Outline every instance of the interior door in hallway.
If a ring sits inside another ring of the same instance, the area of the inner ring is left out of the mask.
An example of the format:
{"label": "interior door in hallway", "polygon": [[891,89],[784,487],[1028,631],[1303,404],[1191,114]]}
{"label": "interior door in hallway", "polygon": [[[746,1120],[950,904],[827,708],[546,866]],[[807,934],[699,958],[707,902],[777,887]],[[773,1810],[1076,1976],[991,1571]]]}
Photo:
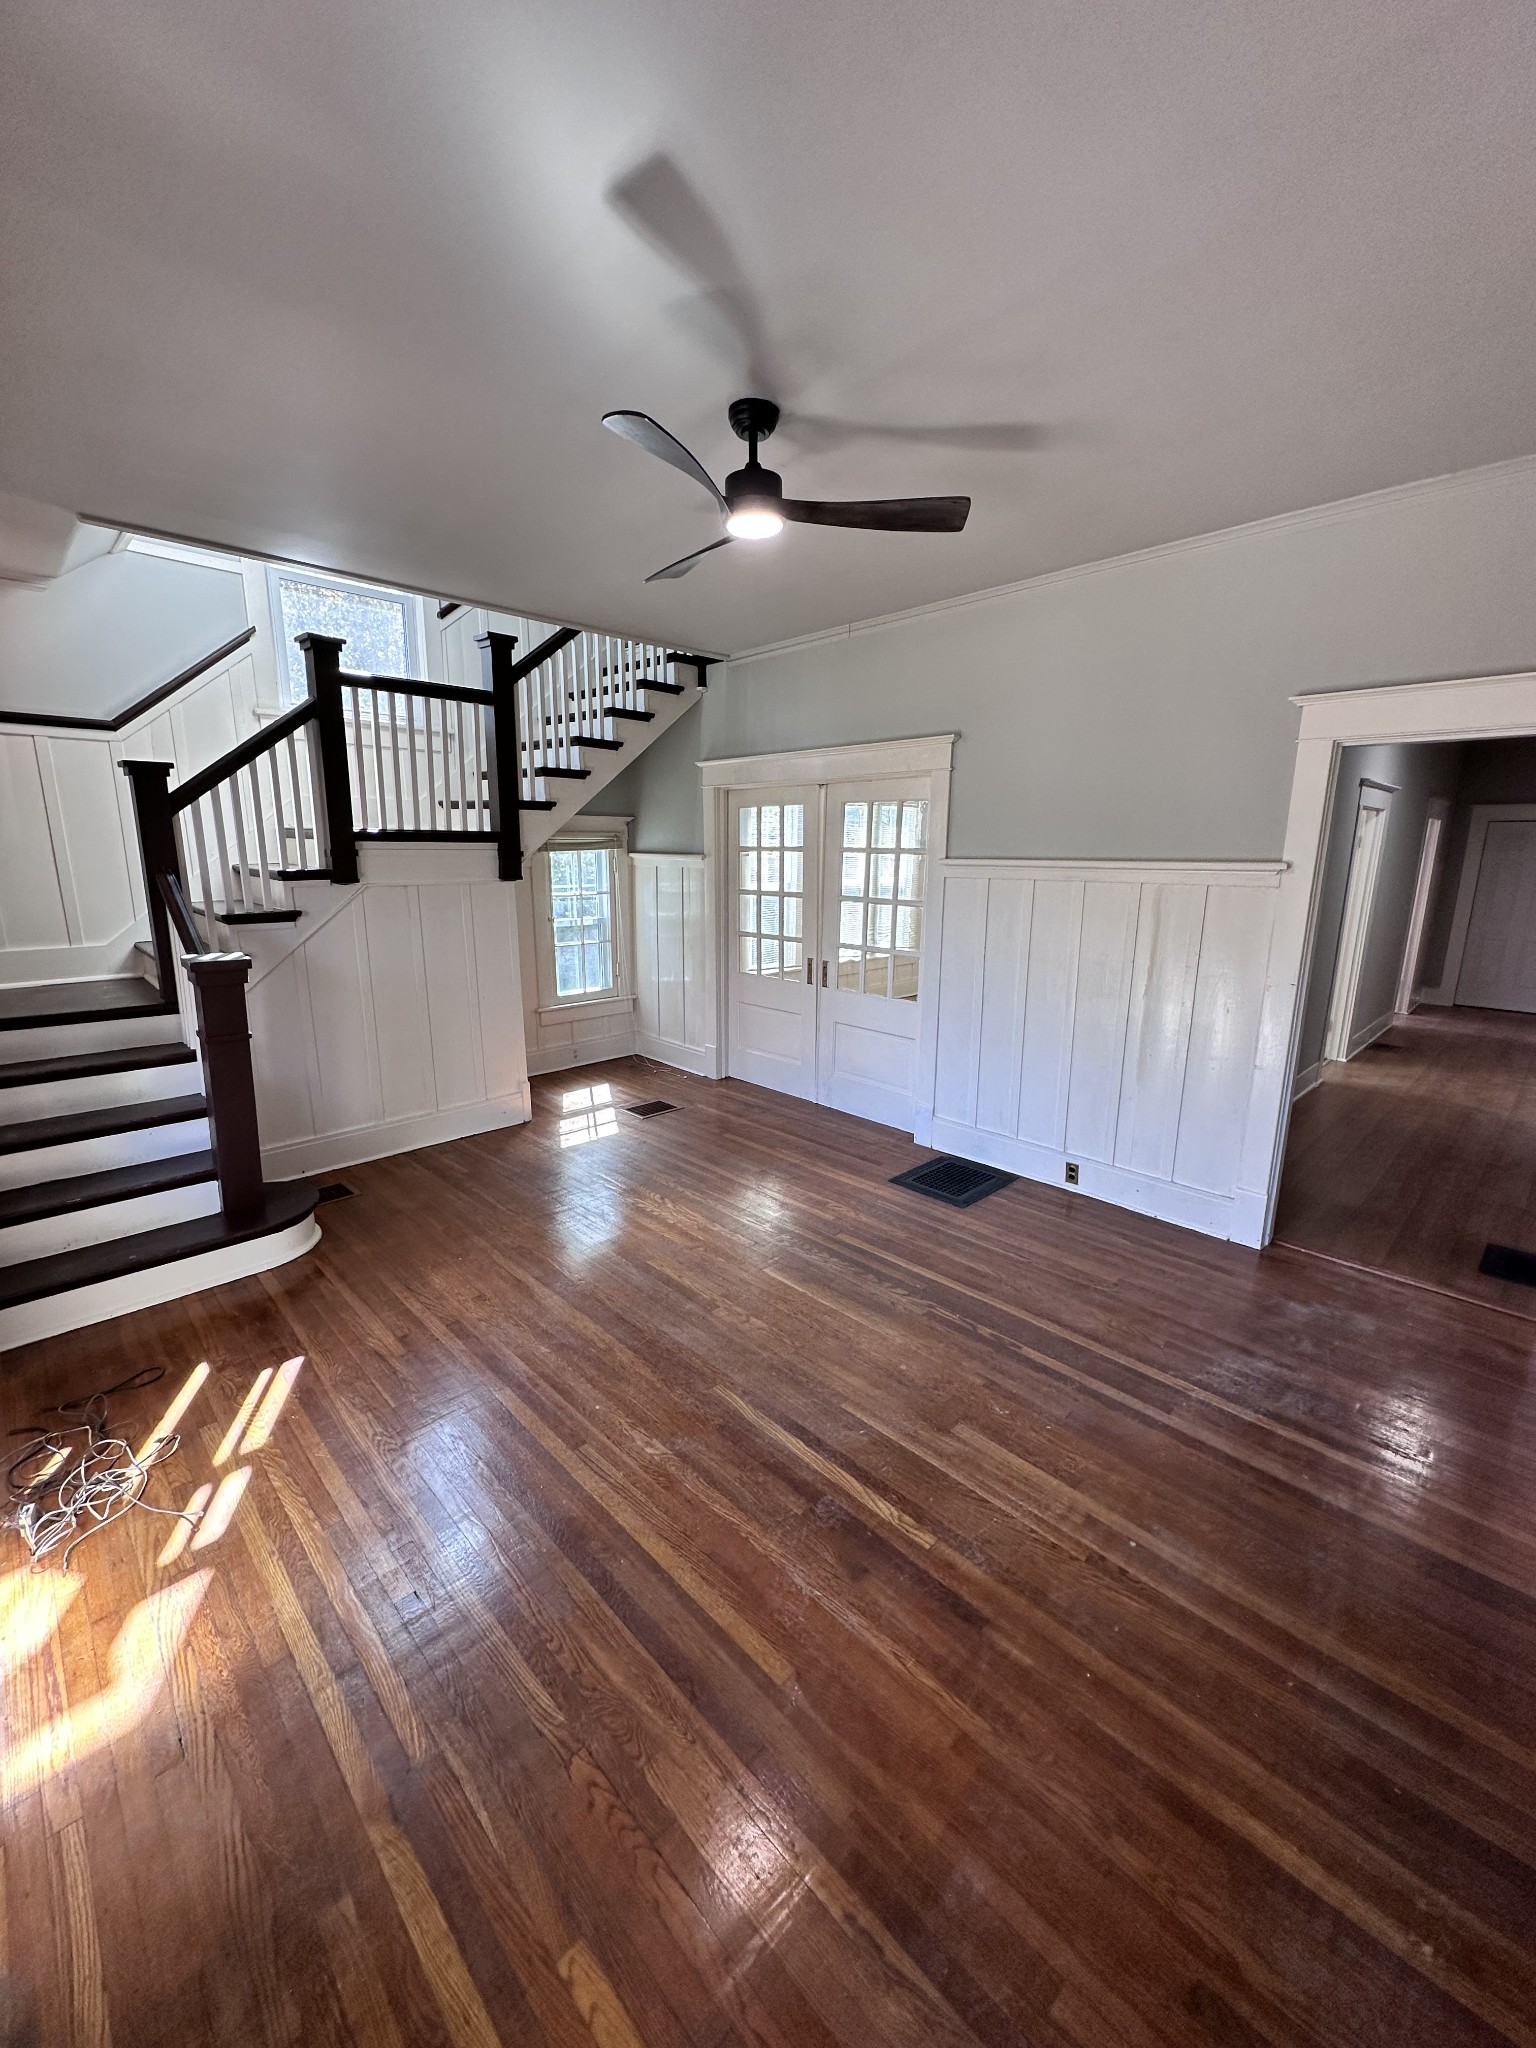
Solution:
{"label": "interior door in hallway", "polygon": [[920,963],[928,849],[929,783],[921,778],[826,786],[824,812],[827,850],[820,922],[822,958],[817,978],[817,1099],[829,1106],[908,1130],[913,1129]]}
{"label": "interior door in hallway", "polygon": [[814,983],[814,941],[821,791],[816,785],[732,791],[729,808],[729,856],[735,866],[731,896],[736,918],[728,963],[730,1075],[814,1101],[817,1091],[817,988]]}
{"label": "interior door in hallway", "polygon": [[1488,823],[1455,999],[1457,1004],[1536,1013],[1536,820],[1493,820]]}

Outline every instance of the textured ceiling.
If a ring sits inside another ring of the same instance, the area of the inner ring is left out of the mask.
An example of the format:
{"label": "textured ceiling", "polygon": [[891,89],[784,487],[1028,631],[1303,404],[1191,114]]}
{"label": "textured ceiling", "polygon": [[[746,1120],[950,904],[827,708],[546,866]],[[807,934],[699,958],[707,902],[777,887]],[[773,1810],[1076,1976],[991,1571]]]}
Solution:
{"label": "textured ceiling", "polygon": [[[774,0],[525,0],[517,6],[319,0],[11,0],[0,110],[0,487],[93,515],[727,652],[1308,504],[1529,452],[1536,446],[1536,279],[1530,239],[1536,163],[1536,15],[1528,1],[1112,0]],[[799,417],[768,448],[796,496],[970,491],[972,522],[959,538],[789,531],[771,545],[723,549],[680,583],[642,589],[643,575],[713,536],[713,513],[696,486],[599,429],[605,408],[643,407],[671,426],[719,477],[738,455],[724,406],[755,384]]]}

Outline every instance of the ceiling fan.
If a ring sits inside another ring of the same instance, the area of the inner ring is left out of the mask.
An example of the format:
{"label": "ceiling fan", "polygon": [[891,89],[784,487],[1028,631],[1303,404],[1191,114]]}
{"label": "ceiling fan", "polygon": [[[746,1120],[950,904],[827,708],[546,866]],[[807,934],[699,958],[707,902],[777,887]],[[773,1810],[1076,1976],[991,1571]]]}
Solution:
{"label": "ceiling fan", "polygon": [[786,521],[875,531],[958,532],[964,528],[971,504],[969,496],[853,501],[816,501],[785,498],[781,476],[758,462],[758,443],[772,434],[780,418],[778,405],[763,398],[741,398],[728,407],[729,425],[748,445],[748,463],[727,476],[723,492],[687,448],[656,421],[639,411],[623,410],[604,414],[602,424],[702,484],[724,515],[726,534],[644,579],[648,582],[681,578],[706,554],[736,540],[764,540],[780,532]]}

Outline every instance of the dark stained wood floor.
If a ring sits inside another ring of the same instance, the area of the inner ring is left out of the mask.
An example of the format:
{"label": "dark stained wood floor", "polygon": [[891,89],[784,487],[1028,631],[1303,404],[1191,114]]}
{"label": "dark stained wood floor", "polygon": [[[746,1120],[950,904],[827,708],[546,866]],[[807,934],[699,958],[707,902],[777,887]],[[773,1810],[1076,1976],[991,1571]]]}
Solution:
{"label": "dark stained wood floor", "polygon": [[[914,1156],[901,1135],[756,1090],[622,1065],[540,1084],[534,1125],[350,1170],[317,1253],[285,1270],[16,1354],[3,1383],[4,1421],[147,1364],[167,1375],[130,1413],[144,1431],[202,1360],[179,1455],[152,1482],[166,1504],[242,1469],[251,1474],[223,1537],[157,1566],[170,1523],[139,1515],[89,1541],[70,1579],[0,1576],[7,1691],[1,1922],[12,2043],[606,2047],[925,2048],[1305,2044],[1439,2048],[1536,2038],[1536,1326],[1283,1250],[1259,1256],[1022,1182],[964,1212],[886,1185]],[[258,1373],[303,1358],[268,1440],[216,1459]],[[681,1107],[652,1121],[560,1103],[587,1079]]]}
{"label": "dark stained wood floor", "polygon": [[1536,1016],[1474,1009],[1422,1008],[1346,1064],[1329,1066],[1321,1083],[1295,1104],[1276,1219],[1276,1236],[1282,1241],[1461,1293],[1536,1318],[1536,1289],[1478,1274],[1478,1264],[1489,1242],[1536,1252]]}

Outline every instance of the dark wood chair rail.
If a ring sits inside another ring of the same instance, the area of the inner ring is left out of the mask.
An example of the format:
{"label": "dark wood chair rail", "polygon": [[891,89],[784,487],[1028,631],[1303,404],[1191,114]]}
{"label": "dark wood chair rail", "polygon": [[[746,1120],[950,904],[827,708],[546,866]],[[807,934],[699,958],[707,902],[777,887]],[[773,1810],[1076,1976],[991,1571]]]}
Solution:
{"label": "dark wood chair rail", "polygon": [[249,627],[141,697],[119,714],[109,719],[56,714],[0,710],[0,722],[11,724],[30,724],[56,729],[118,732],[237,651],[254,637],[256,628]]}

